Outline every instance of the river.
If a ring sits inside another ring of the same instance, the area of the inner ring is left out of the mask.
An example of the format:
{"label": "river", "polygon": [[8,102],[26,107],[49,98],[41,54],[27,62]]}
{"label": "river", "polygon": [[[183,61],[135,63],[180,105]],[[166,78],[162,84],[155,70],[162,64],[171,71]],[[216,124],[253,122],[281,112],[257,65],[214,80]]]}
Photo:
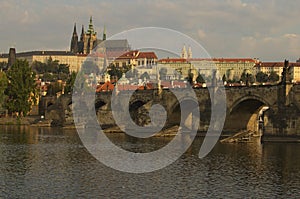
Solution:
{"label": "river", "polygon": [[[71,129],[6,126],[0,126],[0,198],[140,198],[278,198],[295,198],[300,197],[300,144],[270,143],[260,144],[260,142],[232,144],[218,143],[209,155],[202,159],[198,159],[198,154],[203,138],[196,138],[189,150],[174,163],[163,169],[149,173],[139,174],[124,173],[107,167],[91,156],[82,144],[75,130]],[[108,134],[109,138],[119,145],[129,149],[148,150],[160,147],[169,142],[171,138],[157,137],[141,141],[133,140],[122,134]]]}

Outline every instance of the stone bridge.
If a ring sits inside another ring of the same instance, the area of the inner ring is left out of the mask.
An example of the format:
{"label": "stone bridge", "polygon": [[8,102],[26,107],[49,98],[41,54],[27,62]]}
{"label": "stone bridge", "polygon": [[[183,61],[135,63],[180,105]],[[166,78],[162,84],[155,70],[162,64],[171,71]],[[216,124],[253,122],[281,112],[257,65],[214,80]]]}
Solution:
{"label": "stone bridge", "polygon": [[[277,135],[299,135],[300,131],[300,85],[281,83],[281,84],[270,86],[257,86],[225,87],[226,101],[226,117],[223,132],[230,133],[234,133],[245,129],[260,133],[264,130],[265,133]],[[190,104],[191,114],[185,116],[184,121],[189,117],[193,118],[192,109],[198,106],[200,111],[200,120],[199,131],[207,131],[210,122],[211,112],[211,95],[207,88],[192,89],[197,97],[197,101],[188,97],[184,97],[177,99],[172,91],[168,89],[164,89],[160,92],[159,90],[138,90],[131,96],[129,104],[129,110],[131,117],[137,125],[144,126],[150,122],[149,111],[154,104],[159,104],[163,106],[167,113],[167,121],[165,126],[169,127],[180,124],[181,118],[180,102],[188,102],[185,104]],[[54,124],[65,125],[72,123],[72,102],[71,95],[64,95],[57,99],[44,97],[41,103],[40,113],[45,115],[45,119],[51,119]],[[111,92],[102,92],[95,95],[95,107],[100,125],[104,126],[114,126],[115,124],[111,109]],[[118,94],[119,100],[131,94],[128,91],[123,91]],[[183,89],[181,92],[188,92]],[[123,111],[121,106],[119,111]],[[217,89],[213,92],[219,92]]]}

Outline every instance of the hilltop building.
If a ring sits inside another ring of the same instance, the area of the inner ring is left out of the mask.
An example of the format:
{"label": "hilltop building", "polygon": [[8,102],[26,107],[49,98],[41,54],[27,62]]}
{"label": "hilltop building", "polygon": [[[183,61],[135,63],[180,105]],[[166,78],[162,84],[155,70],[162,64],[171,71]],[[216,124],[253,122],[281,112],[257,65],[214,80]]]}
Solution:
{"label": "hilltop building", "polygon": [[98,40],[97,37],[97,33],[94,29],[92,17],[90,17],[90,21],[87,32],[84,30],[84,26],[82,25],[81,35],[80,36],[80,40],[78,40],[78,37],[76,27],[76,23],[75,23],[73,32],[71,40],[70,52],[77,54],[77,53],[84,54],[88,54],[94,49],[97,44],[106,39],[106,34],[107,33],[103,32],[103,38],[102,40]]}

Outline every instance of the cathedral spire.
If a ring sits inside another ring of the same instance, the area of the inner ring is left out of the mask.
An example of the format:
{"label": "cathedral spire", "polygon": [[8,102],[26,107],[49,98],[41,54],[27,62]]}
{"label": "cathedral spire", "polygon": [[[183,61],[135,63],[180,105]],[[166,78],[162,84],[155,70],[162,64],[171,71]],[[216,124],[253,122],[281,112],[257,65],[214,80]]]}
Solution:
{"label": "cathedral spire", "polygon": [[83,41],[84,35],[84,25],[82,25],[81,36],[80,37],[80,41]]}
{"label": "cathedral spire", "polygon": [[76,29],[76,22],[74,25],[73,33],[71,41],[70,50],[71,52],[76,53],[78,52],[78,37]]}
{"label": "cathedral spire", "polygon": [[104,24],[103,37],[103,39],[101,40],[105,41],[106,39],[106,28]]}
{"label": "cathedral spire", "polygon": [[94,30],[92,21],[92,17],[91,15],[90,20],[89,26],[88,33],[93,34],[94,32]]}
{"label": "cathedral spire", "polygon": [[76,23],[74,23],[74,26],[73,35],[77,35],[76,27]]}

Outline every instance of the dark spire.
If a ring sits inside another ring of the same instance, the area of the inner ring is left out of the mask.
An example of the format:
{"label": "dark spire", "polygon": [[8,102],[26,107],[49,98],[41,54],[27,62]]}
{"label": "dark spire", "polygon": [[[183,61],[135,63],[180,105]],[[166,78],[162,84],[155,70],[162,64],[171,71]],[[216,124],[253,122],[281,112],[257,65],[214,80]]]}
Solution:
{"label": "dark spire", "polygon": [[80,39],[80,41],[83,41],[84,35],[84,25],[82,25],[82,29]]}
{"label": "dark spire", "polygon": [[76,22],[74,25],[73,35],[77,35],[76,26]]}
{"label": "dark spire", "polygon": [[74,25],[73,35],[72,36],[70,48],[70,51],[74,53],[78,53],[78,37],[76,29],[76,22]]}

